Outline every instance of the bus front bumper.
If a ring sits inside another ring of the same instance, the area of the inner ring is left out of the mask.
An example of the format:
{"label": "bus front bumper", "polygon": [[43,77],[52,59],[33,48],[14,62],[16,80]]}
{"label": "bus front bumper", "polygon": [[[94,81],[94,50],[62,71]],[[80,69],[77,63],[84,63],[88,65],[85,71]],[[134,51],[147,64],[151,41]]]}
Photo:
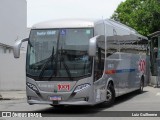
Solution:
{"label": "bus front bumper", "polygon": [[[88,88],[78,93],[68,92],[58,92],[60,93],[49,92],[39,91],[41,92],[37,93],[28,88],[27,89],[27,100],[30,105],[35,104],[42,104],[59,105],[93,105],[95,104],[93,94],[90,87],[88,87]],[[54,96],[62,98],[60,99],[62,100],[52,100],[49,98],[54,97],[56,97]]]}
{"label": "bus front bumper", "polygon": [[35,104],[43,104],[56,105],[95,105],[92,103],[90,103],[86,101],[66,101],[68,102],[64,101],[59,101],[58,104],[55,104],[54,101],[42,101],[32,100],[28,100],[28,104],[32,105]]}

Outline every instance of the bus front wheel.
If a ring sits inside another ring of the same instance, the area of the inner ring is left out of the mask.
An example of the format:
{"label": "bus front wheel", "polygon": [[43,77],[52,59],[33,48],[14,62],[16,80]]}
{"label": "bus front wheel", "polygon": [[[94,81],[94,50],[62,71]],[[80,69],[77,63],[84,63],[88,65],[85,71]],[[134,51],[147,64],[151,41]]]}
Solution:
{"label": "bus front wheel", "polygon": [[114,86],[110,83],[107,88],[106,93],[106,100],[103,104],[106,106],[110,106],[113,105],[115,98],[115,93]]}

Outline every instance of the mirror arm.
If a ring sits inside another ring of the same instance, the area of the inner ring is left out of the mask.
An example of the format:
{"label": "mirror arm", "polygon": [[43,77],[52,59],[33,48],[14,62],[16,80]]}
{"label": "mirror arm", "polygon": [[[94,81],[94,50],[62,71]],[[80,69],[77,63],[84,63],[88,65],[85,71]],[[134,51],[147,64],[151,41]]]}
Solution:
{"label": "mirror arm", "polygon": [[29,38],[26,38],[21,40],[23,42],[25,42],[29,40]]}
{"label": "mirror arm", "polygon": [[22,42],[28,41],[29,39],[30,38],[26,38],[21,40],[16,41],[15,45],[13,46],[13,50],[14,56],[15,58],[19,58],[20,56],[20,48],[22,44]]}

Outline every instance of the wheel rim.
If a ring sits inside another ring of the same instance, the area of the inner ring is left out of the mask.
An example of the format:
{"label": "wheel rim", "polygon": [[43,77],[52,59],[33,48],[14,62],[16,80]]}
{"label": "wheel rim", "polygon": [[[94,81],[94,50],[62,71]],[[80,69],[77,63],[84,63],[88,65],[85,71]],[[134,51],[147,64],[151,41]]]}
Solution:
{"label": "wheel rim", "polygon": [[108,90],[107,88],[106,97],[106,101],[110,101],[112,98],[112,93],[109,88]]}

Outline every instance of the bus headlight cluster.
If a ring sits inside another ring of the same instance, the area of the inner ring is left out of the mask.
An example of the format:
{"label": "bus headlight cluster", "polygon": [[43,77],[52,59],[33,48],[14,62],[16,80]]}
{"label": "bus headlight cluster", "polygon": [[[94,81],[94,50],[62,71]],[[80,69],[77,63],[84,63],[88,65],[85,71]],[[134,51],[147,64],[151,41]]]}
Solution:
{"label": "bus headlight cluster", "polygon": [[26,83],[29,88],[36,92],[38,92],[38,90],[36,86],[32,84],[27,82],[28,83]]}
{"label": "bus headlight cluster", "polygon": [[80,91],[85,89],[89,87],[90,85],[91,84],[88,83],[80,85],[75,88],[74,92],[80,92]]}

